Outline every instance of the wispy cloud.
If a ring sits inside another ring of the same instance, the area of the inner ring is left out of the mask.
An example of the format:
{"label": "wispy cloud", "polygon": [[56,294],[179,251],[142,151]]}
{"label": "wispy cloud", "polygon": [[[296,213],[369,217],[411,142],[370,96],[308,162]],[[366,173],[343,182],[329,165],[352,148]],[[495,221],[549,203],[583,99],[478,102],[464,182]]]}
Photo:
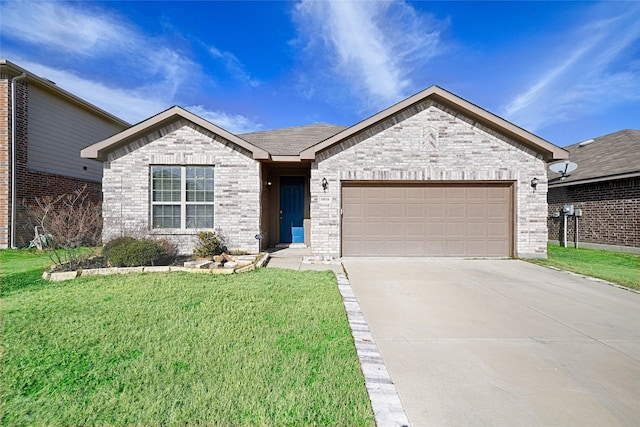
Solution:
{"label": "wispy cloud", "polygon": [[[541,69],[539,78],[525,91],[513,98],[504,108],[505,117],[533,131],[580,116],[599,112],[621,103],[640,100],[640,62],[627,54],[640,44],[640,7],[636,6],[629,7],[629,3],[625,3],[624,11],[613,14],[609,2],[604,10],[602,4],[593,11],[597,18],[568,33],[560,43],[560,48],[547,58],[539,62]],[[542,69],[548,63],[554,64]]]}
{"label": "wispy cloud", "polygon": [[[30,59],[33,55],[23,52],[11,55],[10,59],[36,74],[55,81],[57,85],[123,119],[133,123],[143,120],[175,104],[179,104],[182,95],[195,80],[201,82],[207,78],[202,73],[199,65],[190,56],[174,46],[170,37],[148,34],[111,10],[93,3],[39,2],[10,1],[1,3],[3,36],[30,47],[30,51],[46,52],[43,56],[56,57],[55,61],[45,64]],[[255,130],[260,126],[243,116],[230,114],[220,111],[210,112],[203,106],[193,107],[206,118],[229,130]],[[226,63],[227,68],[246,79],[249,84],[258,84],[243,71],[242,65],[230,52],[216,52]],[[83,77],[87,71],[91,73],[91,80]]]}
{"label": "wispy cloud", "polygon": [[[420,14],[404,1],[326,1],[304,0],[296,5],[294,15],[301,41],[304,43],[304,54],[315,62],[312,66],[314,74],[304,73],[300,80],[305,81],[304,90],[308,94],[315,94],[316,89],[327,85],[335,92],[336,79],[358,98],[366,109],[385,107],[402,99],[412,90],[412,72],[429,59],[438,54],[441,48],[440,35],[449,23],[439,21],[430,15]],[[313,81],[317,82],[316,87],[310,87]]]}
{"label": "wispy cloud", "polygon": [[148,88],[131,89],[109,86],[102,82],[86,79],[81,76],[76,72],[47,66],[18,57],[11,57],[16,63],[33,73],[54,82],[58,86],[120,118],[132,123],[138,122],[171,106],[171,102],[158,95],[155,91]]}
{"label": "wispy cloud", "polygon": [[261,82],[259,80],[252,78],[243,65],[233,53],[220,50],[214,47],[209,47],[208,50],[211,56],[222,61],[229,73],[236,79],[254,88],[260,86]]}
{"label": "wispy cloud", "polygon": [[187,106],[185,109],[202,118],[230,132],[237,134],[258,131],[263,129],[262,125],[242,115],[232,114],[222,111],[212,111],[207,109],[201,105],[196,105],[194,106]]}

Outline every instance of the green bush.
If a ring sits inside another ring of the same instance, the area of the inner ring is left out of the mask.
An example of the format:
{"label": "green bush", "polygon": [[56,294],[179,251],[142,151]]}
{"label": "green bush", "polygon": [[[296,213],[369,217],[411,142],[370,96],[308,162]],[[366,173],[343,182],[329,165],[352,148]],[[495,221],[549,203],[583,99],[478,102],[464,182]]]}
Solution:
{"label": "green bush", "polygon": [[194,255],[198,257],[207,258],[211,258],[214,256],[221,254],[224,250],[223,244],[220,238],[214,232],[210,232],[201,232],[198,234],[199,244],[193,251]]}
{"label": "green bush", "polygon": [[166,262],[171,255],[167,252],[167,246],[157,241],[148,239],[137,240],[129,237],[115,239],[120,241],[113,244],[110,242],[106,245],[107,249],[105,256],[110,265],[116,267],[129,267],[151,265],[158,265]]}
{"label": "green bush", "polygon": [[135,238],[127,236],[122,236],[124,237],[117,237],[104,244],[103,248],[102,249],[102,255],[106,258],[111,250],[113,248],[122,244],[128,243],[136,240]]}

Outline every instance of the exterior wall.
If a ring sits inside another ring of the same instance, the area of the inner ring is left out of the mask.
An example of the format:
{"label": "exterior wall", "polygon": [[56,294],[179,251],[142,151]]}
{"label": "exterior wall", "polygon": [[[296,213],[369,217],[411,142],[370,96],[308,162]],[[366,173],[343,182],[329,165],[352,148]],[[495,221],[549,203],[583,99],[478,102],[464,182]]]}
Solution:
{"label": "exterior wall", "polygon": [[182,254],[191,254],[197,243],[197,233],[204,230],[152,230],[150,222],[150,165],[211,165],[215,166],[214,185],[214,229],[226,237],[228,248],[256,253],[259,249],[259,242],[254,238],[260,231],[261,222],[260,207],[261,194],[260,164],[252,158],[250,153],[214,134],[181,119],[110,153],[104,165],[103,184],[103,242],[119,236],[127,235],[166,238],[175,243]]}
{"label": "exterior wall", "polygon": [[[575,209],[582,209],[583,216],[578,219],[579,228],[578,233],[579,242],[640,248],[640,178],[631,178],[627,179],[588,184],[557,187],[550,187],[548,197],[548,218],[549,240],[562,242],[562,216],[557,218],[553,217],[555,212],[560,212],[565,204],[573,204]],[[567,239],[568,245],[572,246],[575,238],[575,217],[569,216],[567,220]]]}
{"label": "exterior wall", "polygon": [[100,182],[102,177],[102,165],[96,161],[80,157],[80,150],[96,142],[111,136],[121,131],[122,127],[97,115],[86,110],[80,109],[47,91],[34,85],[30,85],[29,92],[28,127],[29,140],[28,149],[28,166],[30,170]]}
{"label": "exterior wall", "polygon": [[10,179],[11,168],[10,164],[11,160],[10,146],[11,130],[10,124],[11,110],[10,80],[8,76],[0,76],[0,248],[7,248],[10,240],[10,225],[11,207],[10,202],[11,198]]}
{"label": "exterior wall", "polygon": [[[341,201],[341,182],[349,180],[368,181],[506,181],[515,182],[514,242],[515,256],[526,258],[546,258],[547,231],[546,216],[547,211],[546,200],[547,183],[546,164],[542,157],[532,150],[428,99],[321,153],[311,167],[311,242],[314,255],[318,257],[339,257],[341,253],[340,217]],[[540,182],[535,190],[531,187],[530,180],[536,176]],[[322,189],[321,180],[327,178],[329,184],[326,193]]]}
{"label": "exterior wall", "polygon": [[[37,197],[54,196],[72,192],[86,185],[93,199],[98,202],[101,197],[101,164],[80,158],[80,149],[123,129],[123,125],[115,125],[112,121],[101,118],[50,94],[27,79],[17,81],[16,124],[16,191],[15,245],[24,247],[33,237],[33,222],[28,213],[28,208]],[[11,80],[15,75],[4,71],[0,77],[0,248],[7,248],[11,242],[11,157]],[[46,162],[51,159],[51,166]]]}

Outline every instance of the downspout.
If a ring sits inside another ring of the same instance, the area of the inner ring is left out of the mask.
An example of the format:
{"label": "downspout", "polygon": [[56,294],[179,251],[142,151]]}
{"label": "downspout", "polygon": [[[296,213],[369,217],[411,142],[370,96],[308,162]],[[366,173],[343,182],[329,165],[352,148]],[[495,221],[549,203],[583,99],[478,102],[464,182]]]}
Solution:
{"label": "downspout", "polygon": [[17,97],[16,82],[27,77],[27,73],[25,71],[19,76],[12,78],[11,83],[12,100],[11,109],[12,113],[11,124],[12,129],[11,142],[12,157],[11,170],[11,232],[10,247],[14,249],[16,248],[15,241],[15,230],[17,210],[16,205],[16,195],[17,191],[16,176],[17,176],[16,172],[17,156],[16,152],[17,142],[17,133],[16,128],[17,114],[16,109]]}

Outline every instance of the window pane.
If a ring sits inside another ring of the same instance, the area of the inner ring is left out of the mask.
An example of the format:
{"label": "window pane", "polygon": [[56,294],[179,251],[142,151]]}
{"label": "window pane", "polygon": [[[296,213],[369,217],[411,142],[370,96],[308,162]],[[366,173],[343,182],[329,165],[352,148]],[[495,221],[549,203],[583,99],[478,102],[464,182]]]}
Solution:
{"label": "window pane", "polygon": [[153,228],[181,228],[180,205],[155,205],[153,207],[152,218]]}
{"label": "window pane", "polygon": [[186,167],[186,202],[214,202],[214,167]]}
{"label": "window pane", "polygon": [[181,167],[152,167],[152,200],[155,202],[180,202],[181,180]]}
{"label": "window pane", "polygon": [[214,210],[213,205],[187,205],[186,210],[186,228],[214,228]]}

